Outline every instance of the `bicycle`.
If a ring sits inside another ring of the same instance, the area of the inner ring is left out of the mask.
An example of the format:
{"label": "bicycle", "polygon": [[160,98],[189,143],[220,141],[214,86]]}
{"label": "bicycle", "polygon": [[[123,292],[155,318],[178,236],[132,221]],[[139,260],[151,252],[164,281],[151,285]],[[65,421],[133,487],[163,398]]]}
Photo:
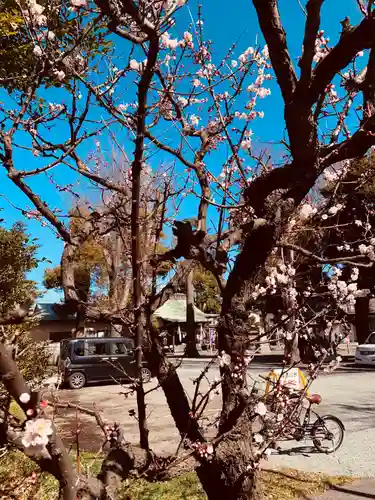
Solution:
{"label": "bicycle", "polygon": [[[322,398],[319,394],[305,395],[303,399],[307,401],[308,405],[304,408],[300,393],[290,393],[289,389],[284,387],[282,391],[291,401],[289,414],[292,415],[284,420],[277,435],[277,441],[288,441],[293,440],[300,441],[308,439],[312,440],[314,446],[319,452],[327,454],[333,453],[339,449],[343,443],[345,431],[344,425],[340,419],[333,415],[329,415],[320,416],[317,412],[312,409],[312,405],[318,405],[322,402]],[[278,411],[277,407],[278,401],[274,394],[270,394],[265,398],[265,403],[270,412],[277,415]],[[264,430],[267,434],[267,420],[264,420],[265,428]],[[301,417],[304,409],[306,410],[301,424]],[[274,419],[270,420],[271,426],[275,424]],[[295,399],[295,403],[293,408],[293,399]],[[313,417],[316,418],[312,423]],[[331,443],[330,447],[327,443]]]}

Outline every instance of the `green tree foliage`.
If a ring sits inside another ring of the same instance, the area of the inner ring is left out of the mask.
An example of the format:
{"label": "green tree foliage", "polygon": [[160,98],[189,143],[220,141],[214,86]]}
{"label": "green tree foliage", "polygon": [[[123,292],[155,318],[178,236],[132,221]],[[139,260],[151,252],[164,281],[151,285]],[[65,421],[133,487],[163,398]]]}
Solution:
{"label": "green tree foliage", "polygon": [[201,266],[194,268],[193,278],[193,282],[195,293],[195,305],[204,312],[209,313],[219,313],[221,305],[221,295],[219,287],[213,274],[205,269]]}
{"label": "green tree foliage", "polygon": [[35,292],[35,284],[26,278],[27,273],[36,268],[38,263],[35,255],[38,248],[34,241],[30,241],[29,237],[25,232],[25,228],[23,224],[17,223],[9,230],[0,227],[0,313],[4,314],[12,308],[15,304],[23,301],[33,292]]}
{"label": "green tree foliage", "polygon": [[[95,65],[94,60],[100,52],[101,56],[111,50],[111,41],[106,39],[107,31],[101,22],[92,23],[88,18],[88,14],[83,11],[73,22],[70,10],[71,5],[69,0],[42,0],[37,3],[45,9],[42,14],[45,21],[42,25],[46,34],[52,32],[58,41],[68,49],[66,58],[61,58],[61,53],[58,49],[58,43],[49,45],[48,49],[51,61],[60,57],[60,69],[67,77],[57,81],[47,69],[43,73],[42,82],[47,86],[51,85],[58,86],[69,85],[70,77],[76,70],[83,75],[90,61]],[[0,85],[4,86],[8,91],[21,90],[26,90],[35,77],[35,71],[40,70],[40,60],[33,52],[35,35],[25,22],[25,12],[27,17],[28,8],[26,1],[5,0],[0,3]]]}
{"label": "green tree foliage", "polygon": [[[27,274],[38,266],[36,255],[37,247],[35,240],[31,240],[25,231],[25,226],[18,222],[10,230],[0,227],[0,314],[5,314],[14,308],[15,304],[22,303],[32,295],[37,295],[35,283],[27,279]],[[31,328],[36,325],[36,321],[28,321],[20,325],[11,325],[0,328],[0,341],[5,343],[15,348],[15,356],[17,363],[25,378],[28,382],[37,383],[44,377],[49,358],[47,344],[33,341],[29,333]]]}
{"label": "green tree foliage", "polygon": [[[86,301],[89,295],[93,290],[93,287],[103,285],[105,278],[105,261],[102,246],[91,236],[80,246],[76,248],[74,256],[75,260],[74,279],[76,288],[79,293],[81,300]],[[46,269],[44,276],[43,285],[48,289],[52,289],[61,290],[63,285],[62,282],[61,269],[60,265],[53,268]],[[71,211],[71,219],[70,226],[73,234],[76,235],[80,232],[85,221],[85,216],[89,215],[84,207],[77,207]]]}

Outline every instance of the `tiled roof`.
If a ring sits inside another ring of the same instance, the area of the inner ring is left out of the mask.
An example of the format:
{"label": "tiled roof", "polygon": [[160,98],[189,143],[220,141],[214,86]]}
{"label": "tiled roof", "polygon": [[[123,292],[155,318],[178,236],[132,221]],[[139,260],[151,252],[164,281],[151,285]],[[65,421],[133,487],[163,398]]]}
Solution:
{"label": "tiled roof", "polygon": [[[155,311],[154,316],[169,321],[174,322],[178,322],[182,323],[186,322],[186,296],[183,294],[176,294],[169,299],[159,308]],[[202,323],[210,321],[210,316],[208,316],[194,305],[194,314],[196,323]]]}
{"label": "tiled roof", "polygon": [[60,309],[53,303],[37,303],[35,307],[34,313],[36,318],[40,321],[71,321],[75,319],[75,315],[59,314],[56,312]]}

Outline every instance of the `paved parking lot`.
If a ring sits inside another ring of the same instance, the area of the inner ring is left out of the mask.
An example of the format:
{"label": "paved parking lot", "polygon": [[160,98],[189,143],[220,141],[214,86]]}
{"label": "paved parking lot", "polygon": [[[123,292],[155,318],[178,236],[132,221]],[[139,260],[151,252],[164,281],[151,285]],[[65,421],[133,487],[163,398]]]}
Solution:
{"label": "paved parking lot", "polygon": [[[375,412],[373,402],[375,371],[346,369],[329,375],[323,375],[313,383],[312,390],[321,394],[324,400],[319,408],[319,414],[334,414],[344,422],[346,433],[343,447],[332,455],[317,454],[307,443],[288,443],[282,455],[270,456],[270,465],[287,466],[314,471],[324,471],[331,474],[348,474],[358,476],[375,476]],[[125,432],[126,439],[136,445],[138,440],[138,428],[136,419],[128,414],[130,410],[136,410],[135,396],[125,397],[122,393],[126,390],[115,384],[86,387],[78,391],[62,390],[58,396],[63,400],[68,400],[89,408],[96,407],[106,421],[120,423]],[[156,453],[174,453],[180,438],[170,415],[162,390],[158,389],[147,396],[148,422],[152,447]],[[91,417],[86,417],[69,412],[69,426],[61,411],[57,418],[57,423],[60,427],[67,441],[71,441],[76,426],[71,424],[76,419],[80,430],[80,443],[83,448],[100,449],[100,432]],[[187,362],[179,368],[179,374],[189,396],[192,396],[194,388],[192,380],[198,376],[202,365]],[[215,396],[208,406],[207,415],[212,418],[219,413],[221,403],[220,396]],[[249,377],[256,377],[260,373],[266,373],[269,368],[256,365],[249,373]],[[209,379],[213,380],[219,370],[215,367],[208,372]],[[152,382],[146,386],[150,389],[156,382]]]}

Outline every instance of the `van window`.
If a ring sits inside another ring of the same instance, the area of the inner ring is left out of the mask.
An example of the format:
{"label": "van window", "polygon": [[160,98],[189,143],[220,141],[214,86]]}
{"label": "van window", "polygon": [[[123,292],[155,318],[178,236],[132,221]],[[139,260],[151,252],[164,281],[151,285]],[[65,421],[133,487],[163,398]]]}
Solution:
{"label": "van window", "polygon": [[110,350],[110,354],[113,355],[123,355],[127,354],[127,350],[126,346],[124,342],[113,342],[109,343]]}
{"label": "van window", "polygon": [[76,341],[78,342],[74,342],[74,352],[75,356],[83,356],[85,355],[84,348],[84,341]]}
{"label": "van window", "polygon": [[372,333],[369,337],[366,343],[369,344],[375,344],[375,333]]}
{"label": "van window", "polygon": [[106,344],[104,343],[99,343],[92,341],[87,341],[87,348],[86,355],[105,355],[106,353],[106,348],[105,350]]}
{"label": "van window", "polygon": [[60,359],[64,359],[63,360],[69,357],[69,341],[63,341],[61,342],[60,343]]}

